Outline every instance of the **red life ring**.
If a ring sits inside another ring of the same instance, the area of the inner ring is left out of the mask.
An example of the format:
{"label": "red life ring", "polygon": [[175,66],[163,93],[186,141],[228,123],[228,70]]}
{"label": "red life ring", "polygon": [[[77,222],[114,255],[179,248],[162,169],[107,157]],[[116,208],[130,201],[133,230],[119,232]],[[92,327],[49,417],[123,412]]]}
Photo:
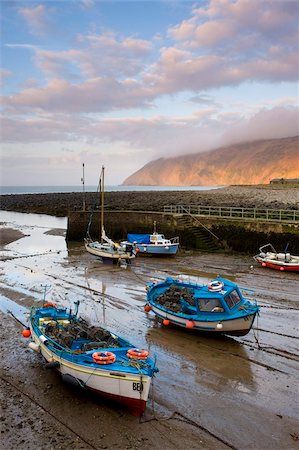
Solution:
{"label": "red life ring", "polygon": [[145,360],[148,358],[149,354],[149,352],[145,350],[141,349],[134,348],[129,350],[128,349],[127,356],[128,357],[132,359]]}
{"label": "red life ring", "polygon": [[222,290],[224,286],[224,283],[222,281],[218,280],[214,280],[208,284],[208,290],[211,291],[217,292]]}
{"label": "red life ring", "polygon": [[45,308],[51,307],[56,308],[56,305],[53,303],[46,303],[42,306]]}
{"label": "red life ring", "polygon": [[111,364],[115,362],[116,360],[116,356],[114,353],[106,351],[102,351],[104,352],[96,352],[92,354],[93,361],[97,364],[103,365],[107,364]]}

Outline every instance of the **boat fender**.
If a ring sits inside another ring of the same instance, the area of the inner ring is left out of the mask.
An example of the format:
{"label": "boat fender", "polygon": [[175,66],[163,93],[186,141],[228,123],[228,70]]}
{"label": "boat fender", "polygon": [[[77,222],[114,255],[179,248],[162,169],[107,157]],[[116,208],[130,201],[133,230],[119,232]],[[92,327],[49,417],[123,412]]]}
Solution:
{"label": "boat fender", "polygon": [[34,342],[30,342],[28,345],[28,347],[37,352],[40,352],[40,346]]}
{"label": "boat fender", "polygon": [[131,359],[145,360],[148,359],[149,356],[149,352],[145,350],[141,349],[133,348],[131,349],[129,349],[127,353],[127,357]]}
{"label": "boat fender", "polygon": [[69,374],[63,374],[62,376],[62,380],[67,383],[75,387],[79,387],[82,388],[84,387],[84,383],[80,380]]}
{"label": "boat fender", "polygon": [[186,323],[186,328],[192,329],[194,326],[194,322],[191,320],[187,320]]}
{"label": "boat fender", "polygon": [[151,310],[151,306],[148,304],[147,303],[144,307],[144,311],[146,312],[150,312]]}
{"label": "boat fender", "polygon": [[53,362],[49,362],[45,363],[45,368],[48,369],[56,369],[60,367],[60,363],[57,361],[51,361]]}
{"label": "boat fender", "polygon": [[39,337],[40,341],[46,345],[48,341],[48,340],[45,336],[41,335]]}
{"label": "boat fender", "polygon": [[220,330],[224,327],[223,326],[222,323],[218,323],[216,326],[217,329]]}
{"label": "boat fender", "polygon": [[218,280],[214,280],[208,284],[208,290],[211,291],[217,292],[222,290],[224,286],[224,283],[222,281]]}
{"label": "boat fender", "polygon": [[22,332],[23,337],[28,338],[32,335],[31,334],[30,328],[25,328]]}

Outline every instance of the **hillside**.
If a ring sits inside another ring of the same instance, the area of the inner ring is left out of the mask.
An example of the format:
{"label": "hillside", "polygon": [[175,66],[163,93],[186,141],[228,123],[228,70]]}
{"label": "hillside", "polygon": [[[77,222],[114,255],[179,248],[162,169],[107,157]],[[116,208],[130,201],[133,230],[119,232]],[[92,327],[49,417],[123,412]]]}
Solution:
{"label": "hillside", "polygon": [[122,185],[160,185],[177,186],[210,185],[254,184],[269,183],[270,179],[277,178],[299,178],[299,136],[287,138],[263,140],[231,145],[207,152],[186,155],[173,158],[162,158],[152,161],[130,176],[124,181]]}

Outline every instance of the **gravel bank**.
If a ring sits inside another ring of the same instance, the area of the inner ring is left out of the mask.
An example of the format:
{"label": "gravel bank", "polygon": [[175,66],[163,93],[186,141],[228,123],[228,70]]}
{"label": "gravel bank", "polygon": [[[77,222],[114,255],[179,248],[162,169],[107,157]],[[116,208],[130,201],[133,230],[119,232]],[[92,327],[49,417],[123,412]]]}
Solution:
{"label": "gravel bank", "polygon": [[[229,206],[265,208],[276,209],[299,209],[299,188],[294,187],[250,186],[231,186],[225,188],[213,189],[206,191],[147,191],[141,192],[137,191],[115,192],[109,192],[105,193],[105,208],[112,210],[122,210],[159,211],[163,210],[164,205],[191,205]],[[59,216],[63,216],[67,215],[68,210],[82,209],[83,199],[83,193],[53,193],[51,194],[33,194],[1,195],[1,209],[12,211],[49,214]],[[98,205],[98,194],[94,193],[86,193],[86,205],[88,209],[92,209],[94,205]]]}

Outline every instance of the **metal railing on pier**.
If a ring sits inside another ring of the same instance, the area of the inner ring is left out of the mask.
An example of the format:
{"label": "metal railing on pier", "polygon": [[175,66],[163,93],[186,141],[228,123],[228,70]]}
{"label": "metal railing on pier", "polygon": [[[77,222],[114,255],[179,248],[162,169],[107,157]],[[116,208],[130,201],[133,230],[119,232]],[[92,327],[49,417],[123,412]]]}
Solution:
{"label": "metal railing on pier", "polygon": [[249,221],[274,222],[283,223],[299,223],[299,210],[279,210],[273,209],[251,208],[217,206],[185,205],[164,205],[164,213],[167,213],[181,215],[189,215],[201,217],[231,219]]}

